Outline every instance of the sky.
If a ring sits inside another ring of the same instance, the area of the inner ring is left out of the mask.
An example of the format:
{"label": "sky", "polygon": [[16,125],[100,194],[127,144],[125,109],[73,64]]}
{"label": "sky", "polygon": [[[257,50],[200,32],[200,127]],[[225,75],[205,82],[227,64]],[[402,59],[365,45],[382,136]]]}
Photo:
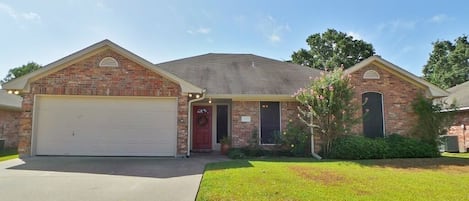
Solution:
{"label": "sky", "polygon": [[34,61],[42,65],[46,65],[100,41],[108,39],[153,63],[157,63],[209,53],[249,53],[279,60],[290,60],[292,52],[308,47],[305,40],[310,35],[324,32],[329,28],[335,29],[372,44],[377,54],[383,58],[419,76],[432,50],[432,42],[439,40],[454,41],[458,36],[469,35],[469,0],[389,0],[385,1],[373,0],[320,0],[281,0],[200,0],[186,1],[174,0],[170,1],[148,0],[32,0],[28,1],[8,0],[0,0],[0,80],[5,77],[9,69]]}

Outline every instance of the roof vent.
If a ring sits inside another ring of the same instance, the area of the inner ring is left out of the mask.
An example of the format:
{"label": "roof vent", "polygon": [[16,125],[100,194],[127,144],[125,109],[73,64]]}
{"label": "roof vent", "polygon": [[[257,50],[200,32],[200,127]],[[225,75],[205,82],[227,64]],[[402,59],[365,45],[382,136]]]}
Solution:
{"label": "roof vent", "polygon": [[363,79],[380,79],[380,77],[379,73],[374,70],[369,70],[365,72],[363,76]]}
{"label": "roof vent", "polygon": [[116,59],[112,57],[106,57],[102,59],[99,63],[99,67],[118,67],[119,65]]}

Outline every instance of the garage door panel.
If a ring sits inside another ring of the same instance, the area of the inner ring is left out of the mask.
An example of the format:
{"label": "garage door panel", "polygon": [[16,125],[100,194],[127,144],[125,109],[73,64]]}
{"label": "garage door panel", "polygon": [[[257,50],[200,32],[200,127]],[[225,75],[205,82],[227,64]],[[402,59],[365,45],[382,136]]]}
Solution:
{"label": "garage door panel", "polygon": [[177,106],[176,99],[147,98],[89,97],[55,96],[38,96],[36,102],[36,115],[35,119],[37,126],[36,133],[36,155],[83,155],[124,156],[171,156],[175,155],[177,119]]}

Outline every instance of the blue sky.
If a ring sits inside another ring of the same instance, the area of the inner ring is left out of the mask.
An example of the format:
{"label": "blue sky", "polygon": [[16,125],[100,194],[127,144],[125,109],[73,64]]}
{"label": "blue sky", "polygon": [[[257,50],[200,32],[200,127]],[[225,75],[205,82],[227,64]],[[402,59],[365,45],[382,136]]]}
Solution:
{"label": "blue sky", "polygon": [[245,0],[224,1],[218,0],[178,1],[65,0],[0,1],[0,79],[6,76],[9,69],[33,61],[45,65],[102,40],[108,39],[152,62],[156,63],[213,52],[218,53],[250,53],[280,60],[289,60],[293,51],[307,47],[305,40],[311,34],[324,32],[329,28],[333,28],[373,44],[377,53],[387,60],[419,76],[432,48],[432,42],[439,40],[453,40],[457,37],[469,33],[469,1],[463,0],[446,1],[442,0],[345,1],[325,1],[307,0],[303,1]]}

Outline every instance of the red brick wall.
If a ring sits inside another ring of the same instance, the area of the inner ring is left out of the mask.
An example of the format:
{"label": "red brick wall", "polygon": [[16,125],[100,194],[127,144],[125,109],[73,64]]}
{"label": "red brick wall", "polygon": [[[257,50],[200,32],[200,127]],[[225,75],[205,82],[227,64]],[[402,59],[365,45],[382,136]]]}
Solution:
{"label": "red brick wall", "polygon": [[[252,135],[253,130],[259,130],[259,101],[233,101],[232,104],[232,147],[243,147],[248,145]],[[251,116],[251,122],[241,122],[241,116]]]}
{"label": "red brick wall", "polygon": [[[72,64],[61,70],[48,75],[31,83],[31,93],[24,95],[23,106],[24,111],[21,117],[20,129],[19,152],[23,155],[31,153],[30,147],[31,141],[32,110],[34,103],[34,94],[71,95],[124,96],[144,96],[167,97],[178,97],[178,104],[179,108],[178,119],[178,147],[178,154],[184,154],[187,152],[185,143],[187,143],[187,98],[181,94],[181,90],[179,85],[144,67],[110,50],[106,50]],[[119,67],[99,67],[98,65],[101,59],[109,56],[114,58],[119,62]]]}
{"label": "red brick wall", "polygon": [[0,139],[4,139],[5,141],[5,148],[16,148],[18,145],[19,119],[21,114],[21,112],[17,111],[4,110],[0,110]]}
{"label": "red brick wall", "polygon": [[[411,104],[419,93],[424,93],[424,90],[405,80],[387,71],[373,65],[369,65],[351,74],[351,83],[354,88],[355,96],[354,100],[359,106],[359,114],[361,117],[361,97],[364,92],[380,92],[383,96],[385,127],[386,134],[395,133],[404,134],[408,134],[415,122],[416,114],[412,112]],[[363,79],[363,74],[368,70],[374,70],[379,73],[381,79]],[[359,133],[363,133],[363,128],[362,123],[352,130]]]}
{"label": "red brick wall", "polygon": [[[457,135],[458,137],[459,151],[462,152],[466,152],[469,147],[469,110],[465,110],[467,111],[460,111],[456,113],[453,123],[448,132],[449,135]],[[465,125],[465,129],[462,128],[461,125]]]}

